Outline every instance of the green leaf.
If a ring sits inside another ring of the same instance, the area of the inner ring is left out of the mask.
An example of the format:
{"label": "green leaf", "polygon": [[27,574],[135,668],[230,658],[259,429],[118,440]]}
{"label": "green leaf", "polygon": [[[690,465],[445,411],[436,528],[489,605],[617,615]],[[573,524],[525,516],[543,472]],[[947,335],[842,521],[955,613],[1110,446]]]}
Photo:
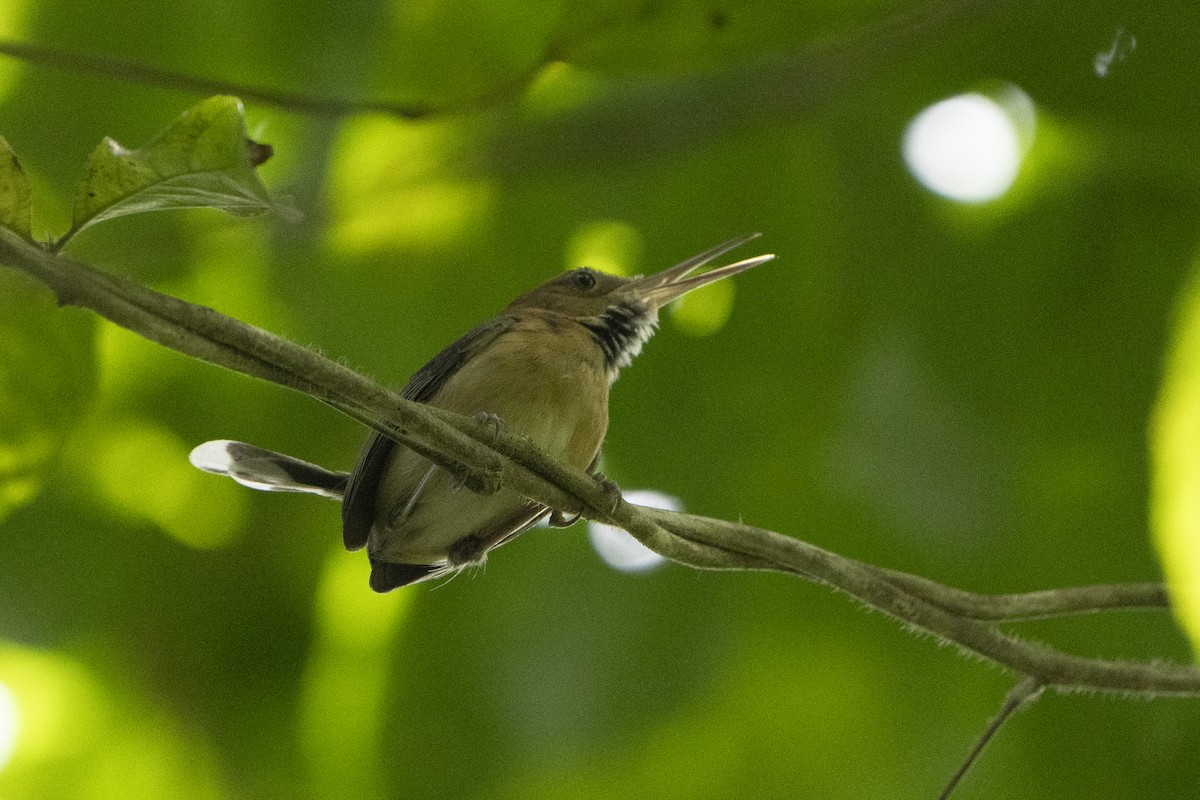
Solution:
{"label": "green leaf", "polygon": [[31,189],[30,184],[18,159],[6,139],[0,136],[0,225],[9,228],[27,239],[31,239]]}
{"label": "green leaf", "polygon": [[227,96],[216,96],[201,102],[186,111],[172,126],[142,148],[129,150],[107,137],[89,157],[85,177],[74,200],[72,229],[56,244],[56,249],[84,229],[102,221],[129,214],[181,208],[216,208],[241,217],[283,210],[261,182],[254,168],[270,156],[270,148],[247,139],[241,100]]}

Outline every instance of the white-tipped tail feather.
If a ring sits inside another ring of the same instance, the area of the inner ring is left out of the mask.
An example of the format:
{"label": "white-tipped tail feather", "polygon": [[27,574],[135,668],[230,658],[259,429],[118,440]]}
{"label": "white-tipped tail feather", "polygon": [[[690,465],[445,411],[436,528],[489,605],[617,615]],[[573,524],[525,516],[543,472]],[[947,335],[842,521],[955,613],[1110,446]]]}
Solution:
{"label": "white-tipped tail feather", "polygon": [[310,493],[336,500],[342,501],[349,474],[342,472],[333,472],[311,463],[283,454],[241,442],[229,440],[216,440],[202,443],[191,451],[189,459],[193,466],[210,473],[225,475],[247,487],[265,491]]}

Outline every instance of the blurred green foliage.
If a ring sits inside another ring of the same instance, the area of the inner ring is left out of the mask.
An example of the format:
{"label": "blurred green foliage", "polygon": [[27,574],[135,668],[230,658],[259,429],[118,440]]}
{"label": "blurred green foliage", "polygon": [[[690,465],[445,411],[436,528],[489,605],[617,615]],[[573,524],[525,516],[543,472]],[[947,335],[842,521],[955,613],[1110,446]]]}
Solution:
{"label": "blurred green foliage", "polygon": [[[393,100],[433,110],[422,122],[368,116],[333,122],[251,105],[250,136],[276,147],[261,175],[306,213],[303,222],[242,220],[201,212],[114,219],[71,242],[69,253],[317,347],[397,386],[443,345],[546,276],[581,261],[623,272],[654,271],[737,233],[757,229],[780,259],[667,315],[661,332],[614,388],[605,471],[621,484],[677,494],[688,510],[780,530],[864,559],[989,592],[1154,578],[1148,428],[1171,349],[1173,376],[1186,388],[1196,346],[1174,312],[1196,262],[1200,182],[1195,3],[959,3],[947,19],[933,6],[873,2],[282,2],[162,4],[43,0],[0,7],[0,35],[313,96]],[[495,554],[486,571],[379,597],[367,590],[365,558],[340,551],[337,506],[316,499],[255,494],[185,467],[187,447],[209,438],[240,438],[334,466],[349,467],[365,432],[311,400],[192,362],[93,320],[5,271],[0,276],[0,675],[20,721],[0,789],[6,797],[304,798],[931,797],[950,774],[1010,683],[824,591],[779,575],[698,573],[675,567],[629,576],[603,566],[579,531],[531,533]],[[1179,700],[1132,704],[1052,695],[1011,722],[958,797],[1195,797],[1200,703]],[[35,236],[64,231],[86,157],[105,134],[131,146],[149,141],[197,98],[176,91],[0,61],[0,129],[34,181]],[[1012,84],[1032,97],[1037,127],[1016,185],[999,201],[966,207],[927,193],[904,168],[899,142],[912,115],[946,96]],[[1021,625],[1019,631],[1088,655],[1190,659],[1189,645],[1167,614],[1129,614]],[[1100,76],[1094,64],[1123,30],[1138,44]],[[1187,391],[1171,441],[1190,464]],[[1198,493],[1184,474],[1165,491],[1185,507]]]}

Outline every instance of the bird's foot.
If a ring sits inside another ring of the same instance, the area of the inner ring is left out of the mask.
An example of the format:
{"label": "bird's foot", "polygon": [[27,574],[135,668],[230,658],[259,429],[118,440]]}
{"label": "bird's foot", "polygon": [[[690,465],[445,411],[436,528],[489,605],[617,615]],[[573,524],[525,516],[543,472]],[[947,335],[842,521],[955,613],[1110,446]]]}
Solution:
{"label": "bird's foot", "polygon": [[[498,435],[501,429],[501,421],[499,417],[491,412],[479,411],[473,415],[475,420],[482,424],[486,424],[493,428],[493,436]],[[456,475],[450,486],[451,492],[456,492],[463,488],[469,475],[465,474]]]}
{"label": "bird's foot", "polygon": [[606,499],[609,503],[608,514],[615,512],[620,502],[623,498],[619,486],[602,472],[595,472],[591,477],[599,483]]}
{"label": "bird's foot", "polygon": [[[591,473],[592,478],[599,484],[605,496],[606,502],[606,513],[613,514],[622,498],[621,490],[616,483],[611,480],[602,472]],[[570,514],[556,509],[551,511],[546,523],[551,527],[558,528],[569,527],[581,518],[582,512]]]}

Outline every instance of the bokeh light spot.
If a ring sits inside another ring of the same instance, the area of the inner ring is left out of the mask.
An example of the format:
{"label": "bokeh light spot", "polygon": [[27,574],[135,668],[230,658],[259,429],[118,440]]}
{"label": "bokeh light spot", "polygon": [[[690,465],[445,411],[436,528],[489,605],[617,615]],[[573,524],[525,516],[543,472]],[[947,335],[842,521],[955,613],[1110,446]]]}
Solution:
{"label": "bokeh light spot", "polygon": [[417,126],[397,124],[393,120],[369,118],[346,126],[331,169],[333,222],[330,228],[329,245],[342,256],[360,256],[399,248],[430,249],[441,247],[479,226],[491,213],[497,189],[490,180],[446,177],[447,164],[460,158],[464,142],[455,121]]}
{"label": "bokeh light spot", "polygon": [[1010,86],[996,99],[977,93],[964,94],[935,103],[922,111],[911,121],[903,137],[903,156],[912,174],[928,190],[949,199],[965,203],[982,203],[1001,197],[1013,185],[1032,134],[1035,122],[1032,103],[1024,92]]}
{"label": "bokeh light spot", "polygon": [[563,114],[584,104],[601,90],[604,81],[594,72],[562,61],[556,61],[545,65],[533,79],[521,100],[523,109],[534,116],[548,119],[558,114]]}
{"label": "bokeh light spot", "polygon": [[212,478],[191,466],[186,445],[167,429],[152,425],[113,424],[107,427],[94,444],[93,462],[99,486],[114,504],[126,512],[146,519],[159,526],[170,536],[188,546],[207,549],[227,545],[239,532],[246,501],[234,482]]}
{"label": "bokeh light spot", "polygon": [[16,696],[8,684],[0,683],[0,772],[8,765],[16,746],[20,729],[20,712]]}
{"label": "bokeh light spot", "polygon": [[339,545],[332,549],[319,583],[315,609],[316,637],[306,670],[301,701],[301,739],[315,787],[314,796],[368,798],[378,796],[373,791],[375,777],[383,769],[377,761],[382,751],[376,747],[387,721],[385,714],[391,653],[390,646],[415,600],[413,592],[395,592],[381,596],[368,590],[370,566],[361,553],[348,553]]}
{"label": "bokeh light spot", "polygon": [[[665,560],[662,556],[647,548],[624,530],[590,521],[588,527],[589,538],[594,548],[604,562],[616,570],[624,572],[644,572],[661,565]],[[649,507],[673,511],[682,511],[682,504],[679,498],[652,490],[635,490],[622,493],[628,502]]]}
{"label": "bokeh light spot", "polygon": [[1152,520],[1155,540],[1171,595],[1173,611],[1190,637],[1195,652],[1200,656],[1200,449],[1196,446],[1200,438],[1200,261],[1195,262],[1192,283],[1183,297],[1152,428]]}
{"label": "bokeh light spot", "polygon": [[[0,4],[0,38],[11,40],[19,40],[27,38],[26,23],[26,12],[30,5],[29,0],[7,0]],[[14,84],[18,70],[21,66],[19,61],[8,58],[0,59],[0,97],[7,95]]]}
{"label": "bokeh light spot", "polygon": [[221,783],[217,762],[210,741],[164,709],[151,693],[134,683],[104,682],[89,668],[63,654],[22,647],[0,641],[0,746],[11,759],[0,781],[0,791],[5,798],[188,798],[192,800],[215,800],[232,796]]}
{"label": "bokeh light spot", "polygon": [[697,337],[711,335],[724,327],[732,313],[734,293],[734,285],[730,280],[726,279],[702,287],[689,293],[671,305],[670,309],[672,318],[681,331]]}
{"label": "bokeh light spot", "polygon": [[640,260],[642,249],[642,236],[632,225],[615,220],[598,220],[581,225],[573,233],[566,247],[566,268],[571,269],[585,266],[615,275],[628,276],[634,271],[634,265]]}

